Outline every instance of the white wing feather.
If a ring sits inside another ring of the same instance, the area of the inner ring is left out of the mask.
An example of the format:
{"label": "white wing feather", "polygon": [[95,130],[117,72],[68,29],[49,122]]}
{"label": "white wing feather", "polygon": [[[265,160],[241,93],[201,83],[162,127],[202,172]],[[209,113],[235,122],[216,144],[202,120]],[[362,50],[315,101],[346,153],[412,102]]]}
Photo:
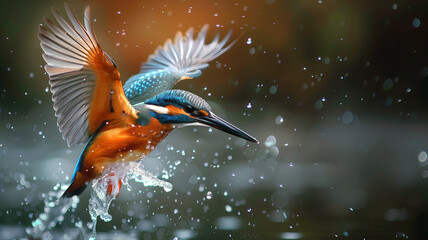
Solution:
{"label": "white wing feather", "polygon": [[92,95],[95,85],[95,75],[88,66],[90,56],[98,45],[90,20],[89,7],[85,12],[85,28],[81,25],[71,11],[69,7],[65,3],[65,8],[70,21],[71,25],[60,16],[54,8],[53,11],[54,16],[61,28],[60,28],[47,19],[45,19],[45,24],[53,32],[51,32],[40,26],[39,37],[43,51],[43,57],[46,62],[45,69],[50,78],[49,82],[51,89],[57,123],[64,139],[66,139],[68,146],[86,142],[89,136],[89,130],[88,121],[89,109],[92,99]]}
{"label": "white wing feather", "polygon": [[165,42],[164,46],[160,46],[156,49],[155,53],[149,56],[148,61],[142,64],[140,73],[135,75],[128,79],[124,86],[125,94],[129,101],[133,104],[144,101],[162,92],[170,89],[178,82],[183,79],[195,78],[201,75],[201,71],[209,66],[208,63],[218,57],[231,48],[237,40],[235,40],[228,45],[226,45],[231,36],[231,31],[219,42],[220,36],[218,32],[210,43],[206,44],[205,41],[209,25],[205,25],[195,39],[193,37],[194,31],[192,27],[187,31],[185,37],[181,32],[177,32],[174,42],[170,39]]}
{"label": "white wing feather", "polygon": [[142,64],[140,73],[145,73],[158,70],[169,70],[178,73],[181,77],[185,76],[194,78],[199,76],[202,70],[208,67],[208,63],[227,51],[236,41],[236,40],[226,46],[226,44],[230,38],[232,31],[229,31],[227,35],[219,42],[219,33],[217,33],[212,42],[208,44],[205,44],[206,35],[208,30],[208,25],[205,25],[198,35],[196,39],[193,39],[194,30],[192,27],[187,31],[184,37],[181,32],[177,32],[174,42],[169,39],[166,41],[163,47],[159,46],[156,50],[155,53],[149,56],[148,61]]}

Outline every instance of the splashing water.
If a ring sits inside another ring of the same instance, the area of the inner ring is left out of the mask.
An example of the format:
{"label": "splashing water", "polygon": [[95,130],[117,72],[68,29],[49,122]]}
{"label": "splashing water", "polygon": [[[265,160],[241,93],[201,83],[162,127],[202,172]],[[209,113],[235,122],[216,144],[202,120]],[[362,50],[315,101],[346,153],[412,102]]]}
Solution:
{"label": "splashing water", "polygon": [[[101,177],[93,181],[91,195],[88,208],[92,221],[92,225],[87,225],[92,231],[89,239],[94,240],[96,237],[96,225],[98,216],[106,222],[112,221],[112,217],[108,212],[111,202],[118,196],[120,189],[120,181],[130,192],[131,188],[128,180],[134,180],[141,183],[145,186],[158,186],[163,187],[166,192],[171,191],[173,187],[171,183],[159,179],[151,173],[143,169],[142,161],[136,162],[118,163],[111,166],[104,171]],[[39,215],[37,219],[32,222],[32,227],[26,228],[26,233],[34,238],[41,239],[53,239],[50,229],[54,228],[57,224],[64,222],[64,216],[69,209],[75,209],[80,201],[78,195],[71,198],[60,198],[64,192],[68,188],[68,184],[56,184],[53,189],[46,194],[42,194],[44,201],[44,211]],[[81,226],[82,222],[80,221],[75,224],[83,232],[80,232],[81,237],[87,238],[85,229]]]}
{"label": "splashing water", "polygon": [[64,222],[64,216],[70,208],[75,209],[79,202],[79,197],[75,196],[71,198],[62,199],[60,198],[69,185],[65,184],[57,184],[53,187],[53,191],[50,191],[46,194],[41,194],[44,198],[44,212],[40,214],[38,218],[32,222],[32,227],[26,228],[26,233],[35,238],[47,239],[51,239],[49,230],[56,226],[56,224]]}
{"label": "splashing water", "polygon": [[104,171],[101,177],[93,181],[92,186],[91,197],[89,201],[89,212],[93,223],[91,236],[89,239],[93,240],[96,236],[96,226],[98,215],[103,221],[108,222],[112,220],[112,216],[108,212],[109,207],[113,199],[115,199],[119,193],[120,187],[120,181],[127,187],[128,192],[132,189],[129,184],[129,180],[134,180],[142,183],[146,186],[158,186],[163,187],[166,192],[171,191],[173,187],[171,183],[159,179],[151,173],[142,169],[143,165],[141,161],[138,162],[134,162],[118,163],[111,166]]}

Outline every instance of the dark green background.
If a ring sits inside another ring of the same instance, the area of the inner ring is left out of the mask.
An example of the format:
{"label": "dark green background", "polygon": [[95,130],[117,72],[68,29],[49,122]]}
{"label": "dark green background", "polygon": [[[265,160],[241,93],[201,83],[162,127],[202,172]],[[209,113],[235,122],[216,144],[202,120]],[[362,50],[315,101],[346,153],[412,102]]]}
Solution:
{"label": "dark green background", "polygon": [[[219,114],[258,138],[261,145],[248,144],[215,130],[211,132],[203,128],[176,129],[146,161],[155,173],[180,160],[169,181],[175,186],[169,194],[156,187],[144,187],[134,182],[132,192],[123,191],[112,207],[113,221],[109,223],[99,222],[98,228],[108,240],[116,235],[146,239],[173,239],[179,229],[190,229],[197,239],[290,239],[290,235],[306,239],[424,239],[428,237],[428,161],[420,161],[419,155],[428,150],[427,124],[428,90],[428,54],[427,3],[423,1],[282,1],[99,1],[69,1],[69,5],[81,20],[85,5],[91,5],[95,31],[102,47],[115,61],[124,81],[138,71],[140,63],[168,38],[193,26],[198,30],[206,23],[210,24],[209,36],[213,37],[216,28],[223,34],[233,28],[235,37],[243,34],[235,46],[211,64],[198,79],[182,82],[176,87],[190,91],[208,100]],[[54,7],[64,14],[63,1],[0,1],[0,77],[0,240],[25,236],[24,231],[43,209],[41,193],[50,191],[56,183],[66,183],[65,177],[71,175],[82,146],[68,149],[57,128],[48,88],[48,78],[44,71],[37,33],[44,16],[53,19],[50,8]],[[89,191],[85,191],[76,212],[66,214],[64,224],[54,229],[60,235],[75,228],[70,219],[90,221],[86,208]],[[224,215],[239,225],[233,230],[221,230]],[[269,136],[274,136],[276,140],[274,147],[264,143]],[[195,185],[188,182],[192,175],[201,178]],[[30,184],[29,189],[21,184],[22,175]],[[214,194],[211,200],[204,199],[208,190]],[[412,24],[416,17],[422,22],[418,28]],[[281,125],[274,122],[279,115],[285,120]],[[227,204],[234,209],[229,213],[224,209]]]}

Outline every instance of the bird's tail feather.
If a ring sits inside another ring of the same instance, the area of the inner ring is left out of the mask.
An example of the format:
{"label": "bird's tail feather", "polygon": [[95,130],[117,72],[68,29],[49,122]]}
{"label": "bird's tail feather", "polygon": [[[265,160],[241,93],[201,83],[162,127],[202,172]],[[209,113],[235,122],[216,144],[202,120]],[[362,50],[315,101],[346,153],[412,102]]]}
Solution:
{"label": "bird's tail feather", "polygon": [[87,184],[83,184],[82,186],[75,189],[72,188],[73,183],[72,185],[70,185],[66,191],[65,191],[61,197],[62,198],[70,198],[76,195],[80,195],[85,189],[87,186]]}

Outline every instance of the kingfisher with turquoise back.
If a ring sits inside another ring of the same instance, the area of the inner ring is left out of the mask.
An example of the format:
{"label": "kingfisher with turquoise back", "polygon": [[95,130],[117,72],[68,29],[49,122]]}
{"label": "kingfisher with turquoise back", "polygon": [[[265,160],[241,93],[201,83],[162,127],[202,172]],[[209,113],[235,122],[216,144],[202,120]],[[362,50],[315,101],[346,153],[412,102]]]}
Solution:
{"label": "kingfisher with turquoise back", "polygon": [[[44,52],[43,57],[46,62],[45,70],[49,76],[49,83],[58,127],[69,147],[78,144],[86,144],[79,158],[68,189],[64,192],[63,197],[70,197],[80,194],[91,181],[101,176],[104,170],[116,163],[140,160],[146,156],[177,126],[200,125],[212,127],[255,143],[259,142],[253,137],[214,114],[206,101],[192,93],[182,90],[172,89],[176,83],[182,80],[195,78],[201,75],[201,70],[207,68],[209,62],[226,52],[237,40],[227,44],[231,35],[230,31],[221,41],[218,33],[210,43],[205,43],[208,29],[206,24],[194,39],[194,31],[191,27],[184,35],[178,31],[174,40],[167,40],[165,44],[157,49],[154,54],[149,56],[148,61],[142,64],[140,73],[131,77],[123,86],[115,63],[100,47],[93,29],[89,7],[86,8],[83,26],[77,19],[66,3],[65,5],[68,22],[54,8],[52,11],[58,25],[46,18],[44,20],[46,27],[40,26],[38,35]],[[111,188],[106,190],[110,194]]]}

